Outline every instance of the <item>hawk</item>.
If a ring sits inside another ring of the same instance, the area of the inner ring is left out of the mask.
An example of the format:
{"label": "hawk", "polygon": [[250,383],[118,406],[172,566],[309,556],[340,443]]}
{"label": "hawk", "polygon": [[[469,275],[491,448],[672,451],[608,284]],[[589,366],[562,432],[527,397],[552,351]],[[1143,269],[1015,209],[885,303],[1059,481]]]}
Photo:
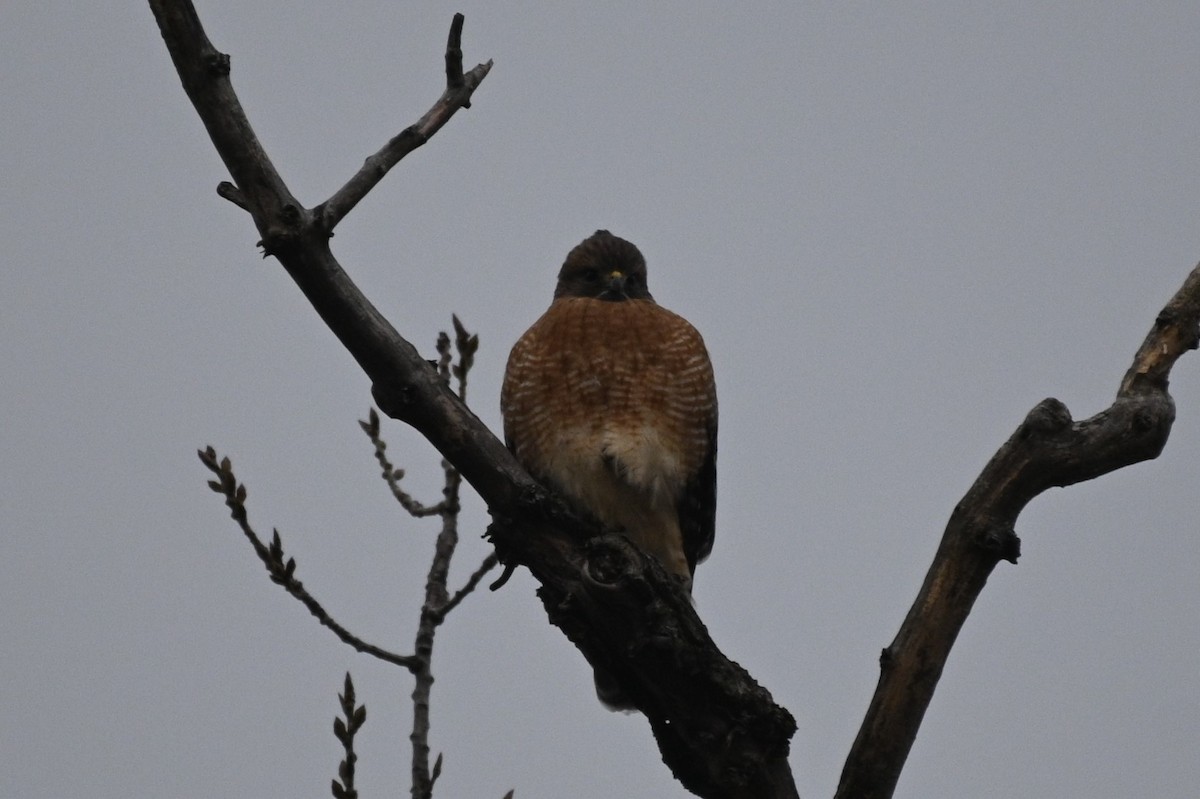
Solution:
{"label": "hawk", "polygon": [[621,532],[690,588],[696,564],[711,552],[715,522],[717,402],[712,365],[700,334],[684,318],[656,304],[648,289],[645,260],[636,246],[601,229],[571,250],[561,268],[551,306],[512,347],[500,396],[506,443],[532,475],[609,529]]}

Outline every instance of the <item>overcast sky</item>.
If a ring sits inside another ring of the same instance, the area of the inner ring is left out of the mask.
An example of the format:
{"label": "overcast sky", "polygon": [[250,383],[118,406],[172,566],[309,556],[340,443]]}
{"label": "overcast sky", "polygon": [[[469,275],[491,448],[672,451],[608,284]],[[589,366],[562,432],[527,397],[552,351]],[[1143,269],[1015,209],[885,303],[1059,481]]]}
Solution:
{"label": "overcast sky", "polygon": [[[210,1],[198,8],[215,46],[232,56],[234,86],[277,168],[307,206],[324,200],[379,146],[426,111],[443,89],[442,52],[453,11],[464,11],[466,64],[496,59],[471,108],[397,168],[338,229],[334,253],[372,300],[425,353],[454,311],[482,340],[469,400],[496,431],[500,380],[508,348],[549,302],[557,269],[569,248],[600,226],[636,242],[647,258],[654,296],[702,330],[715,363],[722,409],[716,549],[696,575],[696,602],[716,641],[798,717],[790,762],[804,798],[830,796],[877,679],[877,661],[912,601],[952,508],[995,450],[1041,398],[1057,396],[1080,418],[1105,408],[1151,322],[1200,256],[1200,3],[648,3]],[[394,506],[357,424],[370,407],[369,383],[274,260],[260,259],[250,217],[214,193],[227,175],[183,92],[146,4],[5,2],[0,8],[0,236],[0,451],[0,797],[326,797],[341,753],[330,729],[344,672],[351,670],[369,715],[358,741],[361,796],[408,793],[409,676],[341,645],[265,575],[194,455],[206,443],[232,457],[260,533],[277,526],[304,582],[345,625],[382,646],[409,651],[435,526],[412,522]],[[956,645],[899,785],[898,797],[1193,797],[1200,780],[1200,499],[1200,357],[1187,356],[1172,375],[1179,420],[1160,459],[1036,499],[1019,520],[1021,564],[998,566]],[[643,717],[607,713],[594,699],[589,667],[544,615],[524,571],[499,592],[471,596],[438,635],[431,746],[446,756],[439,797],[684,797],[662,763]],[[418,496],[438,498],[438,456],[423,440],[394,422],[384,432]],[[471,497],[453,581],[462,581],[486,554],[484,508]]]}

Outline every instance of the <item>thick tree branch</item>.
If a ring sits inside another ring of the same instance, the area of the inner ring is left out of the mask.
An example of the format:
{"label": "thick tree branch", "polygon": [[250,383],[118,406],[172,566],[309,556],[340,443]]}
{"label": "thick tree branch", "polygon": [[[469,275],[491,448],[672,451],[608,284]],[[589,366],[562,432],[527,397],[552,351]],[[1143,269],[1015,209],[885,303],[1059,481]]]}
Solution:
{"label": "thick tree branch", "polygon": [[[330,219],[339,220],[353,203],[334,195],[320,214],[304,208],[292,197],[254,136],[229,82],[229,60],[208,42],[190,1],[149,0],[185,90],[237,185],[236,195],[255,220],[265,253],[277,257],[322,318],[372,380],[374,397],[382,411],[413,426],[430,441],[483,498],[494,518],[490,533],[502,563],[525,565],[542,585],[539,593],[550,615],[593,664],[602,664],[651,721],[665,762],[689,790],[706,797],[795,797],[796,792],[787,762],[788,744],[796,723],[746,672],[718,651],[678,583],[621,538],[599,537],[597,527],[568,513],[560,501],[537,484],[408,341],[401,337],[357,288],[329,251]],[[474,88],[465,75],[462,87],[454,87],[457,35],[453,30],[447,55],[448,91]],[[466,98],[450,109],[430,111],[426,135],[431,135]],[[368,176],[345,193],[355,203],[379,178]]]}
{"label": "thick tree branch", "polygon": [[894,641],[882,652],[880,681],[846,763],[836,796],[842,799],[880,799],[891,796],[956,637],[995,565],[1002,559],[1016,563],[1020,543],[1014,531],[1017,518],[1029,501],[1049,488],[1083,482],[1137,462],[1155,458],[1166,443],[1175,415],[1174,403],[1167,391],[1169,371],[1177,359],[1200,341],[1200,264],[1159,315],[1126,374],[1112,406],[1086,420],[1074,423],[1065,405],[1053,398],[1039,403],[985,467],[952,514],[928,574]]}
{"label": "thick tree branch", "polygon": [[191,3],[168,0],[150,0],[150,4],[168,46],[168,50],[188,96],[196,107],[208,109],[200,118],[236,185],[220,193],[250,212],[259,228],[265,248],[270,251],[269,243],[292,234],[301,208],[279,175],[257,138],[237,99],[229,80],[230,58],[212,46]]}

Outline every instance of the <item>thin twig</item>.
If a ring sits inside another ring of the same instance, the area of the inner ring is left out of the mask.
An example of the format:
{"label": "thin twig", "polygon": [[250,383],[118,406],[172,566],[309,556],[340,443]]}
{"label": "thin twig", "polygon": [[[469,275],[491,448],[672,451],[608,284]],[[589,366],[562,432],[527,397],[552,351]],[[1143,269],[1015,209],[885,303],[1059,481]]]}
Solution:
{"label": "thin twig", "polygon": [[231,514],[268,570],[272,580],[305,605],[313,616],[345,643],[358,651],[413,671],[421,666],[418,657],[397,654],[368,643],[350,632],[335,620],[329,614],[294,575],[297,563],[291,558],[285,558],[278,530],[274,531],[271,545],[265,545],[249,524],[245,504],[247,493],[245,486],[237,482],[228,456],[219,460],[213,447],[198,451],[201,462],[219,478],[209,482],[209,486],[216,492],[224,495]]}
{"label": "thin twig", "polygon": [[442,514],[447,508],[444,500],[433,505],[428,506],[415,499],[401,488],[400,483],[405,475],[405,470],[394,467],[386,455],[386,443],[380,436],[380,418],[373,407],[369,412],[367,421],[359,420],[360,426],[368,436],[375,448],[375,457],[381,468],[382,476],[394,497],[409,514],[416,518],[423,518]]}
{"label": "thin twig", "polygon": [[331,786],[332,794],[336,799],[357,799],[358,795],[354,785],[355,771],[357,759],[353,746],[355,733],[365,724],[366,714],[366,705],[356,706],[354,687],[348,671],[344,683],[344,692],[338,696],[344,719],[335,716],[334,734],[343,745],[345,754],[338,770],[340,780],[334,779]]}
{"label": "thin twig", "polygon": [[444,92],[434,105],[415,123],[402,131],[377,152],[367,158],[357,173],[331,197],[314,209],[316,218],[325,231],[331,233],[337,225],[396,164],[411,152],[424,144],[445,125],[459,108],[469,108],[471,95],[492,68],[492,60],[479,64],[464,75],[462,63],[461,38],[463,14],[455,14],[450,31],[445,59],[446,63],[447,84]]}
{"label": "thin twig", "polygon": [[[421,610],[415,642],[414,651],[422,667],[414,672],[415,683],[412,695],[414,710],[413,730],[410,736],[413,750],[412,763],[412,799],[430,799],[434,782],[441,773],[442,755],[438,757],[431,772],[429,765],[430,700],[433,682],[432,671],[433,645],[437,627],[444,621],[446,614],[466,596],[474,586],[461,590],[453,599],[448,596],[447,588],[450,564],[458,542],[458,517],[460,510],[461,476],[448,460],[442,459],[444,482],[441,516],[442,526],[435,543],[435,551],[426,582],[425,598]],[[478,342],[476,337],[468,335],[459,320],[454,317],[458,362],[452,363],[450,339],[444,332],[439,335],[437,342],[439,376],[449,385],[452,375],[458,382],[460,397],[465,391],[466,380]],[[373,440],[379,439],[377,430]]]}
{"label": "thin twig", "polygon": [[457,382],[456,391],[460,399],[465,403],[467,398],[467,375],[474,362],[474,356],[478,349],[479,342],[477,334],[469,334],[456,315],[452,315],[452,321],[455,332],[455,344],[459,357],[459,363],[452,368],[452,373]]}
{"label": "thin twig", "polygon": [[484,576],[499,563],[498,556],[493,552],[486,557],[478,568],[472,574],[463,586],[448,600],[444,606],[436,611],[435,616],[437,623],[440,624],[450,612],[462,602],[479,584]]}
{"label": "thin twig", "polygon": [[[386,443],[381,439],[379,415],[371,408],[367,422],[359,422],[374,445],[385,479],[401,503],[414,516],[440,515],[442,522],[427,580],[425,598],[420,613],[414,656],[400,656],[360,640],[332,619],[295,576],[296,562],[285,556],[279,532],[275,531],[270,545],[264,544],[249,524],[246,507],[247,489],[237,481],[229,458],[219,459],[212,446],[198,452],[200,459],[218,478],[209,482],[211,488],[225,497],[227,506],[264,564],[273,580],[308,607],[313,615],[353,648],[408,669],[414,675],[412,747],[412,794],[415,799],[431,799],[433,787],[442,772],[443,758],[440,753],[430,769],[429,761],[430,697],[433,683],[432,657],[435,632],[450,611],[475,589],[484,574],[498,562],[495,554],[490,554],[453,597],[448,595],[447,586],[450,563],[458,542],[458,521],[462,478],[448,460],[441,460],[444,476],[443,500],[430,509],[416,502],[398,487],[404,471],[394,468],[385,455]],[[335,733],[347,752],[339,767],[339,778],[332,781],[332,794],[340,799],[357,799],[354,783],[356,756],[353,751],[353,736],[365,719],[365,707],[355,708],[352,681],[347,673],[344,693],[340,697],[346,720],[335,719]],[[447,384],[455,379],[459,396],[465,396],[466,382],[478,344],[476,335],[469,335],[455,316],[457,363],[453,360],[450,337],[444,333],[439,334],[437,370]]]}

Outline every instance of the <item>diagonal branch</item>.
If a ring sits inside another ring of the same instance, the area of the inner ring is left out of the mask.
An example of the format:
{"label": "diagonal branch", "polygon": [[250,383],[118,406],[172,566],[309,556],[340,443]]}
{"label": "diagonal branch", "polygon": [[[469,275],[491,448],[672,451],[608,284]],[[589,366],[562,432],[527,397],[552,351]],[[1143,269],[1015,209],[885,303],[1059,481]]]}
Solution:
{"label": "diagonal branch", "polygon": [[1049,398],[1038,404],[994,456],[954,510],[927,576],[893,643],[882,652],[880,681],[844,768],[836,796],[842,799],[881,799],[891,796],[954,641],[995,565],[1002,559],[1015,563],[1020,553],[1015,521],[1028,502],[1048,488],[1082,482],[1135,463],[1157,457],[1165,444],[1175,416],[1174,403],[1167,391],[1169,371],[1177,359],[1200,342],[1200,264],[1159,315],[1124,378],[1112,406],[1090,418],[1075,423],[1063,403]]}
{"label": "diagonal branch", "polygon": [[[408,151],[397,142],[314,213],[296,203],[258,143],[229,83],[229,59],[210,45],[189,1],[149,0],[184,87],[235,182],[219,191],[253,215],[265,254],[275,255],[323,319],[369,376],[379,408],[419,430],[484,498],[494,518],[490,533],[502,563],[526,565],[542,585],[539,594],[550,617],[592,662],[613,674],[650,720],[666,763],[689,790],[705,796],[796,796],[786,757],[794,720],[759,686],[716,648],[681,590],[656,563],[573,515],[529,476],[417,352],[360,292],[328,250],[329,232],[381,177],[380,165]],[[1084,481],[1160,453],[1175,415],[1166,380],[1177,357],[1197,343],[1200,279],[1195,271],[1159,317],[1108,411],[1075,423],[1060,401],[1041,402],[995,455],[952,514],[924,585],[893,643],[883,652],[880,683],[841,777],[839,797],[890,797],[957,633],[996,563],[1018,558],[1015,520],[1028,501],[1049,487]],[[459,87],[461,21],[456,19],[446,57],[447,95],[470,84],[468,73]],[[422,116],[427,125],[412,134],[415,147],[469,99]]]}
{"label": "diagonal branch", "polygon": [[185,0],[150,0],[150,4],[186,93],[196,107],[209,110],[199,116],[236,185],[222,190],[221,194],[252,214],[268,253],[270,241],[288,237],[299,218],[301,208],[274,167],[249,123],[229,80],[230,57],[216,50],[208,39],[194,7]]}
{"label": "diagonal branch", "polygon": [[552,622],[559,626],[591,662],[615,675],[624,694],[634,698],[654,729],[665,763],[690,791],[712,797],[793,797],[797,794],[786,758],[795,721],[766,691],[716,647],[681,587],[656,564],[617,539],[599,538],[596,526],[571,515],[560,501],[535,482],[494,434],[469,410],[442,377],[363,295],[330,252],[328,226],[293,199],[258,145],[229,82],[229,59],[211,47],[188,0],[149,0],[187,94],[204,123],[262,237],[264,253],[277,257],[317,312],[372,380],[374,400],[386,414],[409,424],[431,442],[486,502],[494,519],[489,533],[502,563],[525,565],[542,585],[540,595]]}
{"label": "diagonal branch", "polygon": [[498,555],[494,553],[488,555],[458,591],[446,601],[444,605],[436,610],[433,617],[437,624],[441,624],[449,613],[463,601],[479,584],[485,575],[499,563]]}
{"label": "diagonal branch", "polygon": [[215,450],[210,446],[198,452],[201,462],[219,478],[209,482],[210,488],[224,496],[232,517],[236,521],[269,572],[272,579],[306,607],[319,623],[328,628],[342,641],[356,650],[401,667],[415,673],[422,666],[419,657],[397,654],[368,643],[352,633],[335,620],[295,576],[296,562],[291,558],[285,559],[281,540],[278,531],[274,531],[271,545],[264,544],[249,523],[245,503],[247,493],[244,485],[237,482],[228,457],[218,460]]}
{"label": "diagonal branch", "polygon": [[398,162],[411,152],[424,144],[445,125],[459,108],[469,108],[471,95],[492,68],[492,60],[479,64],[464,75],[461,39],[464,16],[459,13],[454,16],[448,40],[446,55],[446,90],[434,105],[416,122],[391,139],[383,148],[366,159],[359,171],[336,193],[315,209],[318,224],[331,233],[335,227]]}

